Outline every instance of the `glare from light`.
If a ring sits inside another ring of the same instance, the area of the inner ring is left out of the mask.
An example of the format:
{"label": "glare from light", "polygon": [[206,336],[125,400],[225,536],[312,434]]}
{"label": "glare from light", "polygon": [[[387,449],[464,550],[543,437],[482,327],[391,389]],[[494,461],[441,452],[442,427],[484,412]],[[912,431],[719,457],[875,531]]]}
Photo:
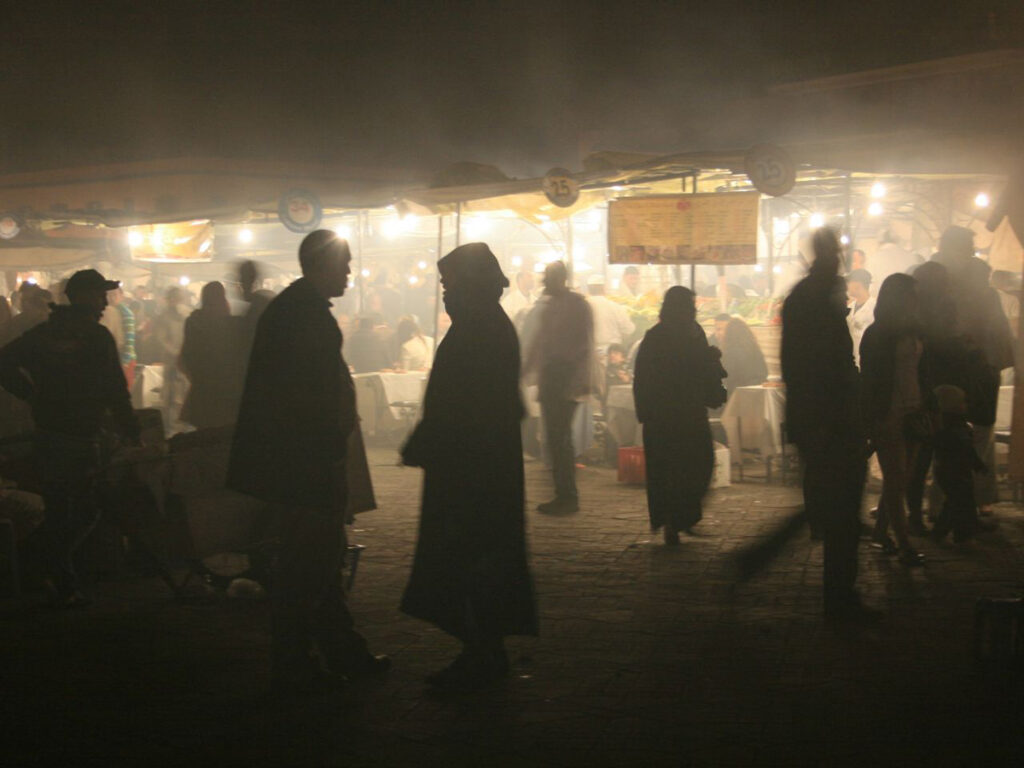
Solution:
{"label": "glare from light", "polygon": [[976,195],[974,202],[975,206],[979,208],[985,208],[989,207],[990,203],[990,198],[988,194],[984,192],[981,192]]}
{"label": "glare from light", "polygon": [[764,266],[759,263],[754,266],[754,271],[757,273],[762,273],[764,270]]}
{"label": "glare from light", "polygon": [[361,276],[365,278],[370,276],[370,270],[366,268],[365,268],[361,270]]}
{"label": "glare from light", "polygon": [[511,265],[516,268],[522,267],[522,258],[517,256],[511,259]]}
{"label": "glare from light", "polygon": [[776,237],[787,237],[790,233],[790,225],[788,219],[784,218],[776,218],[773,223],[773,230]]}
{"label": "glare from light", "polygon": [[612,289],[615,290],[619,289],[619,288],[621,284],[621,280],[617,278],[613,278],[611,282]]}
{"label": "glare from light", "polygon": [[535,263],[534,270],[537,273],[543,273],[545,269],[546,265],[544,261],[539,261]]}
{"label": "glare from light", "polygon": [[840,236],[840,243],[843,245],[847,245],[851,242],[848,236],[844,234]]}
{"label": "glare from light", "polygon": [[183,287],[187,287],[191,282],[190,278],[187,276],[180,276],[178,283]]}
{"label": "glare from light", "polygon": [[491,224],[487,217],[477,216],[465,219],[464,230],[468,238],[472,240],[477,240],[483,238],[490,232]]}
{"label": "glare from light", "polygon": [[417,268],[421,270],[425,270],[427,267],[427,262],[423,260],[421,260],[417,262]]}
{"label": "glare from light", "polygon": [[782,269],[781,265],[775,265],[772,269],[773,274],[777,275],[782,273]]}
{"label": "glare from light", "polygon": [[873,217],[878,216],[882,214],[884,210],[882,203],[876,201],[871,203],[868,208],[868,214]]}
{"label": "glare from light", "polygon": [[413,275],[408,278],[408,281],[409,285],[414,286],[418,284],[419,283],[419,279],[417,276]]}
{"label": "glare from light", "polygon": [[885,198],[887,190],[885,185],[881,182],[875,182],[870,189],[870,193],[871,197],[876,199]]}
{"label": "glare from light", "polygon": [[37,283],[36,279],[33,277],[28,277],[25,281],[27,284],[32,285],[36,285]]}
{"label": "glare from light", "polygon": [[129,232],[128,236],[128,240],[129,246],[134,248],[138,247],[142,245],[144,241],[144,236],[139,232],[134,230]]}
{"label": "glare from light", "polygon": [[238,231],[238,237],[239,241],[245,244],[252,243],[254,236],[252,230],[248,228],[244,228]]}
{"label": "glare from light", "polygon": [[823,214],[819,213],[813,213],[810,217],[809,223],[812,229],[817,229],[823,227],[825,222],[825,218]]}
{"label": "glare from light", "polygon": [[346,240],[350,239],[352,232],[350,226],[345,224],[341,224],[334,228],[335,234],[339,237]]}
{"label": "glare from light", "polygon": [[202,242],[199,248],[199,253],[205,253],[211,249],[213,240],[208,238]]}
{"label": "glare from light", "polygon": [[413,231],[417,228],[419,221],[419,217],[414,214],[406,214],[401,220],[401,227],[402,231],[407,232]]}
{"label": "glare from light", "polygon": [[380,230],[385,239],[390,240],[394,240],[400,235],[402,227],[401,220],[396,217],[385,219],[381,225]]}
{"label": "glare from light", "polygon": [[163,233],[159,230],[154,230],[150,237],[150,243],[153,250],[157,252],[162,251],[164,243],[163,242]]}

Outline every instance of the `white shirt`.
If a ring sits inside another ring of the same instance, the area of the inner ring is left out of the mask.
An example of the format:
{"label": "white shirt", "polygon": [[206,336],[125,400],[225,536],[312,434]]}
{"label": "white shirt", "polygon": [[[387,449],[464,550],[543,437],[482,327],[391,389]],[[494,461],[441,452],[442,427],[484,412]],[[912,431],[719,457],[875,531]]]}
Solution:
{"label": "white shirt", "polygon": [[433,338],[424,336],[415,336],[401,345],[399,363],[402,370],[413,371],[430,368],[432,364],[433,354]]}
{"label": "white shirt", "polygon": [[855,364],[859,367],[859,349],[864,332],[874,321],[874,312],[876,300],[872,295],[859,308],[854,304],[850,304],[850,310],[847,316],[847,322],[853,343],[853,348]]}
{"label": "white shirt", "polygon": [[518,328],[522,324],[516,320],[524,310],[529,310],[534,304],[536,299],[532,293],[528,294],[523,294],[520,288],[516,287],[511,289],[507,295],[500,302],[502,307],[510,319]]}
{"label": "white shirt", "polygon": [[635,326],[630,319],[626,307],[609,299],[605,296],[588,296],[587,301],[592,311],[595,347],[603,352],[609,345],[614,343],[621,344],[626,337],[633,333]]}

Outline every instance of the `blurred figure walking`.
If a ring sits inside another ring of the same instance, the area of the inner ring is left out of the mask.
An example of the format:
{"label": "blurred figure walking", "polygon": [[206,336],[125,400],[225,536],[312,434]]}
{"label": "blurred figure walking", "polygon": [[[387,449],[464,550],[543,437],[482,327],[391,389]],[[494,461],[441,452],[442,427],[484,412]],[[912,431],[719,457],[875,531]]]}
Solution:
{"label": "blurred figure walking", "polygon": [[854,586],[857,574],[857,549],[860,530],[859,514],[866,471],[866,452],[859,411],[858,374],[853,358],[852,343],[846,321],[846,284],[839,274],[841,246],[835,231],[820,228],[812,236],[815,258],[808,275],[795,286],[783,305],[782,372],[787,388],[786,424],[788,437],[797,445],[804,467],[804,511],[812,526],[821,530],[824,540],[824,606],[827,616],[852,616],[863,610]]}
{"label": "blurred figure walking", "polygon": [[555,489],[555,499],[537,506],[539,511],[550,514],[564,514],[577,512],[579,504],[575,476],[575,460],[572,433],[573,417],[580,402],[590,395],[595,371],[592,312],[585,299],[568,288],[566,266],[557,260],[548,265],[544,274],[544,294],[526,319],[523,332],[525,352],[523,368],[526,384],[537,384],[543,425],[552,467]]}

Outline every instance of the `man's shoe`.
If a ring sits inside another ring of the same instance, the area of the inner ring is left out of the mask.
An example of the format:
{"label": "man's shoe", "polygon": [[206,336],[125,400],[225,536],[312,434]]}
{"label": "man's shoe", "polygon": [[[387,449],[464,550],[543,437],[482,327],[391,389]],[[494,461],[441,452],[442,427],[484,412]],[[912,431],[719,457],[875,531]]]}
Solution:
{"label": "man's shoe", "polygon": [[503,652],[499,654],[460,654],[451,665],[428,676],[425,681],[435,689],[453,692],[471,692],[485,688],[506,677],[509,671],[507,658]]}
{"label": "man's shoe", "polygon": [[368,654],[363,660],[356,664],[349,666],[346,672],[349,677],[357,677],[378,676],[386,673],[392,668],[392,659],[388,656],[383,654],[379,655]]}
{"label": "man's shoe", "polygon": [[870,546],[875,549],[880,549],[885,555],[893,555],[898,552],[898,548],[894,540],[888,535],[884,535],[873,534],[871,538],[871,542]]}
{"label": "man's shoe", "polygon": [[579,509],[578,500],[576,499],[555,498],[551,501],[539,504],[537,507],[538,512],[551,515],[560,515],[577,513]]}
{"label": "man's shoe", "polygon": [[884,616],[883,612],[865,606],[857,593],[853,592],[849,597],[841,599],[831,599],[826,598],[824,607],[825,619],[829,624],[852,625],[870,625],[879,623]]}

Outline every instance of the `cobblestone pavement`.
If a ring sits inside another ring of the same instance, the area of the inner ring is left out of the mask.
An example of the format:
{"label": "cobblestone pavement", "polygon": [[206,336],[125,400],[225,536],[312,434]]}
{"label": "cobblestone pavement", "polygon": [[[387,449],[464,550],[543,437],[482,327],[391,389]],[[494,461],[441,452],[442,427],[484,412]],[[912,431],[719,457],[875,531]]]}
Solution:
{"label": "cobblestone pavement", "polygon": [[387,678],[314,700],[281,702],[268,699],[266,604],[222,599],[187,605],[175,603],[155,579],[126,578],[97,584],[98,602],[86,611],[62,614],[6,609],[0,620],[6,765],[58,759],[68,763],[133,763],[512,766],[785,765],[1021,765],[1022,690],[1005,671],[977,669],[971,654],[974,601],[981,596],[1010,596],[1024,593],[1024,510],[1007,503],[996,508],[1000,529],[966,545],[921,543],[928,565],[911,571],[863,545],[861,588],[868,602],[887,613],[878,627],[839,631],[822,624],[820,596],[821,548],[803,533],[761,579],[737,585],[729,555],[768,529],[800,501],[797,489],[752,480],[710,493],[699,535],[667,550],[648,532],[643,488],[619,484],[609,469],[580,470],[581,512],[569,517],[543,517],[531,509],[549,493],[549,476],[537,462],[527,461],[529,536],[541,618],[541,637],[512,639],[513,676],[493,691],[454,697],[430,696],[421,678],[449,661],[458,645],[442,633],[395,610],[410,568],[417,521],[420,472],[393,466],[393,453],[374,449],[371,457],[381,510],[359,516],[352,539],[366,545],[350,605],[375,651],[392,654],[396,665]]}

